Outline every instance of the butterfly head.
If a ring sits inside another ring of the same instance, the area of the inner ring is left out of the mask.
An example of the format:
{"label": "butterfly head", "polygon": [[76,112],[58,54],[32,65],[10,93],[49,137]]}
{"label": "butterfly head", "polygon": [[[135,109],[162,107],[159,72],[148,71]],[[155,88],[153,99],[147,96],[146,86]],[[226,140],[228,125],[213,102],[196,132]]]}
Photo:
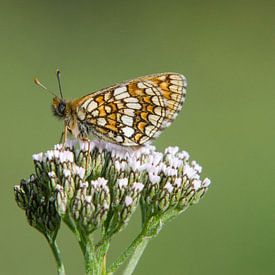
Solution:
{"label": "butterfly head", "polygon": [[54,97],[52,101],[52,110],[54,115],[59,118],[64,118],[66,114],[66,111],[67,107],[66,109],[67,104],[64,99],[62,99],[58,97]]}

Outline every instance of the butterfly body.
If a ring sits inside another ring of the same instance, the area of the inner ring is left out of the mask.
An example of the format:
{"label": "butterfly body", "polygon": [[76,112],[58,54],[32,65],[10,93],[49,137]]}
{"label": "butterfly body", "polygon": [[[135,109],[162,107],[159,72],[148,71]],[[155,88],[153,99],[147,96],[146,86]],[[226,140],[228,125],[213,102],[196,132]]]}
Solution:
{"label": "butterfly body", "polygon": [[78,139],[87,140],[91,134],[105,141],[118,144],[118,145],[132,147],[139,146],[148,143],[159,135],[164,128],[168,127],[175,118],[182,107],[185,97],[187,83],[185,77],[176,73],[162,73],[142,77],[112,86],[71,101],[66,101],[57,97],[53,99],[52,107],[55,115],[64,120],[65,127]]}

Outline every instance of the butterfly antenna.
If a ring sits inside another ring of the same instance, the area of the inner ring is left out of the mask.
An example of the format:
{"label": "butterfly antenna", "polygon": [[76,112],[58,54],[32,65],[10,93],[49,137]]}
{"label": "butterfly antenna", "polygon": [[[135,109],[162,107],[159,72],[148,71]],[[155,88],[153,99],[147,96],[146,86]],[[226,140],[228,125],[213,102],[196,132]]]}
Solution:
{"label": "butterfly antenna", "polygon": [[34,83],[38,86],[45,90],[49,93],[56,97],[56,95],[50,91],[49,92],[48,88],[41,83],[38,78],[34,78]]}
{"label": "butterfly antenna", "polygon": [[59,88],[61,99],[63,99],[63,96],[61,86],[61,82],[60,77],[61,73],[59,69],[57,69],[56,73],[58,82]]}

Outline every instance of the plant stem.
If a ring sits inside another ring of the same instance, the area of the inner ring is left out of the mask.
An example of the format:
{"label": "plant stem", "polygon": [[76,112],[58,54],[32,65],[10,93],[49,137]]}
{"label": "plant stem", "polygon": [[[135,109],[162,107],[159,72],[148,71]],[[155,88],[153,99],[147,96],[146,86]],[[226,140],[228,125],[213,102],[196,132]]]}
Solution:
{"label": "plant stem", "polygon": [[123,253],[119,257],[111,266],[108,270],[107,275],[111,275],[125,262],[128,257],[131,257],[127,266],[123,274],[124,275],[130,275],[134,272],[135,268],[143,253],[150,239],[158,235],[162,228],[164,224],[165,224],[171,220],[180,212],[176,210],[171,210],[159,216],[154,216],[149,219],[143,221],[143,230]]}
{"label": "plant stem", "polygon": [[98,274],[97,271],[98,270],[96,262],[97,262],[96,259],[94,248],[92,241],[87,237],[84,242],[85,248],[84,254],[85,268],[86,275],[96,275]]}
{"label": "plant stem", "polygon": [[61,258],[61,254],[57,244],[55,237],[54,239],[50,236],[49,235],[45,235],[46,238],[50,246],[55,259],[56,264],[57,268],[57,271],[58,275],[65,275],[65,268]]}
{"label": "plant stem", "polygon": [[85,267],[86,275],[106,275],[106,257],[107,251],[109,247],[109,240],[106,240],[102,241],[102,243],[95,246],[92,241],[88,238],[85,241],[85,248],[86,248],[84,256],[85,263]]}
{"label": "plant stem", "polygon": [[146,247],[149,242],[150,238],[144,238],[138,245],[135,250],[128,263],[126,268],[125,269],[123,273],[123,275],[131,275],[134,271]]}
{"label": "plant stem", "polygon": [[[119,257],[111,266],[107,271],[107,275],[111,275],[112,274],[118,269],[121,264],[123,264],[126,259],[130,256],[135,256],[133,260],[131,258],[130,262],[134,265],[132,271],[133,272],[135,267],[143,252],[146,246],[150,239],[151,238],[145,237],[143,233],[140,233],[136,238],[130,245]],[[124,271],[124,274],[132,274],[130,273],[125,273]],[[130,268],[129,266],[129,270],[131,270]]]}
{"label": "plant stem", "polygon": [[102,271],[101,273],[103,274],[101,275],[106,275],[107,274],[106,271],[107,273],[106,268],[106,260],[107,256],[106,253],[103,257],[102,262],[102,269],[101,267]]}
{"label": "plant stem", "polygon": [[101,267],[101,275],[105,275],[107,274],[106,267],[107,256],[107,252],[109,248],[110,243],[110,239],[108,238],[103,238],[97,245],[97,251],[98,261]]}

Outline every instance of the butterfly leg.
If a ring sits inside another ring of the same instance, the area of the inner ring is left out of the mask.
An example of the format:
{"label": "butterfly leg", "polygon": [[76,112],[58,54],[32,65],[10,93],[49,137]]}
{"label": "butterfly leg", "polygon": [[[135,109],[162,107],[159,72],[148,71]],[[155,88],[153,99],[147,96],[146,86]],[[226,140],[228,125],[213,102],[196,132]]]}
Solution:
{"label": "butterfly leg", "polygon": [[61,144],[62,142],[62,150],[64,151],[66,146],[68,131],[68,127],[66,124],[64,127],[64,130],[61,135],[60,142]]}
{"label": "butterfly leg", "polygon": [[60,144],[63,143],[64,133],[64,131],[62,131],[59,141]]}
{"label": "butterfly leg", "polygon": [[90,164],[91,160],[91,156],[90,154],[91,150],[91,146],[90,141],[88,134],[87,127],[83,124],[79,122],[78,121],[78,125],[79,133],[77,137],[77,138],[83,142],[87,142],[88,144],[88,155],[87,155],[85,168],[87,169]]}
{"label": "butterfly leg", "polygon": [[78,139],[79,139],[83,142],[87,142],[88,144],[88,151],[86,159],[85,169],[87,170],[90,164],[91,160],[91,146],[90,141],[88,137],[80,134],[78,137]]}
{"label": "butterfly leg", "polygon": [[86,138],[82,140],[88,143],[88,154],[86,160],[86,165],[85,169],[87,170],[91,162],[91,147],[90,140],[87,138]]}

